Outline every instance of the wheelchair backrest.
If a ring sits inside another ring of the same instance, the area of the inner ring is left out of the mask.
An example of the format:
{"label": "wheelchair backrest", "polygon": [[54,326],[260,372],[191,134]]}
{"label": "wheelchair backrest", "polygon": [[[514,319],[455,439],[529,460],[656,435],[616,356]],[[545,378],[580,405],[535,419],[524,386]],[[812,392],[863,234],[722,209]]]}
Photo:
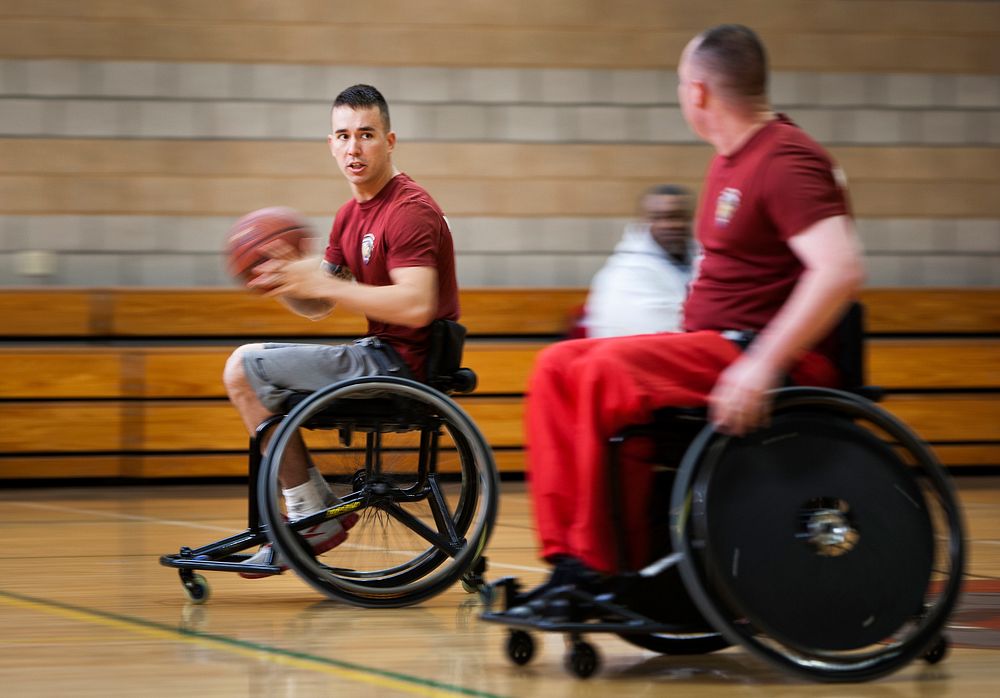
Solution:
{"label": "wheelchair backrest", "polygon": [[836,363],[841,375],[843,387],[850,389],[864,385],[864,308],[859,302],[855,301],[850,304],[835,329],[836,349]]}
{"label": "wheelchair backrest", "polygon": [[864,305],[854,300],[848,307],[838,324],[834,333],[836,345],[836,364],[841,376],[841,387],[845,390],[861,395],[873,401],[879,401],[882,392],[879,388],[866,385]]}
{"label": "wheelchair backrest", "polygon": [[427,371],[427,383],[446,392],[471,392],[476,382],[475,374],[471,370],[461,368],[464,343],[467,332],[466,328],[458,322],[439,318],[430,325],[430,343],[426,365]]}

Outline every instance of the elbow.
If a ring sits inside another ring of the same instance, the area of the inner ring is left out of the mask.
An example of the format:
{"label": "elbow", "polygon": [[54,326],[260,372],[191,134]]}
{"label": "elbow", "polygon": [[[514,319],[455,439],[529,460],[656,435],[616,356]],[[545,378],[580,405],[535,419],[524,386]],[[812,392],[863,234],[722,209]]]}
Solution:
{"label": "elbow", "polygon": [[853,295],[861,290],[866,280],[866,272],[862,261],[860,257],[853,257],[844,266],[842,276],[845,289],[849,294]]}
{"label": "elbow", "polygon": [[413,320],[411,327],[420,328],[430,325],[435,319],[436,314],[435,309],[428,309],[427,311],[416,314]]}
{"label": "elbow", "polygon": [[839,296],[850,297],[858,293],[864,285],[866,278],[863,262],[859,255],[845,255],[835,256],[823,267],[816,269],[819,277],[825,280],[821,283],[832,292]]}
{"label": "elbow", "polygon": [[429,294],[421,294],[413,298],[408,311],[400,323],[408,327],[416,329],[425,327],[429,325],[436,319],[438,311],[437,293],[431,293]]}
{"label": "elbow", "polygon": [[437,307],[430,305],[413,306],[405,316],[400,318],[399,324],[415,329],[425,327],[431,324],[436,317]]}

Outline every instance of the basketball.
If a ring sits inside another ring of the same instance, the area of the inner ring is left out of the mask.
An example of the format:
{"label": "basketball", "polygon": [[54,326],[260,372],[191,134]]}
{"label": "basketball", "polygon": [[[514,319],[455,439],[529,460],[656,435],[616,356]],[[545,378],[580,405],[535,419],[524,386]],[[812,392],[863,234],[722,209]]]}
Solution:
{"label": "basketball", "polygon": [[261,248],[275,240],[282,240],[293,246],[302,254],[308,250],[308,238],[315,236],[308,223],[302,215],[293,209],[282,207],[268,207],[251,212],[240,218],[230,229],[226,242],[227,269],[229,274],[245,283],[252,278],[254,267],[268,259],[267,255],[261,252]]}

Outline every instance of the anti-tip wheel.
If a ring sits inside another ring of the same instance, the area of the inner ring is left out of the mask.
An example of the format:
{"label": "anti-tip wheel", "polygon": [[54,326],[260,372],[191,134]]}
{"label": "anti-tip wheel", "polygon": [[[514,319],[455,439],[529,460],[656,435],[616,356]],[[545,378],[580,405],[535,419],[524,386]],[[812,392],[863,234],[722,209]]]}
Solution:
{"label": "anti-tip wheel", "polygon": [[943,660],[947,654],[950,647],[950,644],[946,636],[940,635],[937,639],[924,654],[923,658],[926,663],[932,665],[936,664]]}
{"label": "anti-tip wheel", "polygon": [[508,638],[506,648],[509,659],[515,664],[519,666],[523,666],[530,662],[534,655],[535,651],[535,644],[533,639],[530,634],[522,630],[512,630]]}
{"label": "anti-tip wheel", "polygon": [[600,665],[600,659],[594,647],[585,641],[579,640],[573,642],[570,651],[566,654],[565,662],[567,670],[582,679],[588,678],[594,674]]}
{"label": "anti-tip wheel", "polygon": [[189,577],[182,580],[184,589],[190,601],[194,604],[204,604],[210,598],[210,588],[207,581],[203,575],[199,574],[194,574]]}

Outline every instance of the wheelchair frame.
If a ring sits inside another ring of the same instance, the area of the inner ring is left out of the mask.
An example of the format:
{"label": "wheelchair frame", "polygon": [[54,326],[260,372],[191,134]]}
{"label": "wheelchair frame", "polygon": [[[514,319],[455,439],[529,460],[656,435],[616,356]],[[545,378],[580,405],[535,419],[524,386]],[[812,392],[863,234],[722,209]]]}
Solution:
{"label": "wheelchair frame", "polygon": [[[458,367],[465,330],[455,322],[446,327],[432,327],[429,384],[392,376],[371,376],[338,382],[304,397],[283,415],[274,415],[260,424],[249,439],[247,527],[243,531],[198,548],[182,547],[178,553],[161,556],[160,564],[178,569],[182,585],[192,603],[204,603],[210,597],[209,585],[200,571],[250,572],[262,576],[281,574],[282,568],[274,564],[249,564],[247,549],[271,543],[271,563],[280,555],[306,582],[331,598],[362,606],[403,606],[416,603],[445,589],[459,578],[470,593],[483,586],[486,561],[482,555],[496,519],[499,479],[491,450],[472,420],[447,393],[471,393],[477,381],[473,371]],[[278,503],[281,498],[278,471],[288,445],[301,429],[336,432],[345,454],[353,452],[352,439],[356,431],[364,434],[364,465],[351,480],[352,493],[321,512],[291,523],[285,519]],[[431,546],[422,556],[381,574],[329,567],[318,560],[298,532],[327,519],[369,509],[408,528]],[[420,432],[416,449],[416,480],[400,488],[381,475],[383,434]],[[454,510],[450,508],[438,478],[439,437],[448,434],[459,459],[461,488]],[[426,503],[434,522],[429,526],[398,503]],[[276,428],[266,455],[260,450],[266,434],[272,427]],[[447,567],[447,575],[434,571],[441,566]]]}

